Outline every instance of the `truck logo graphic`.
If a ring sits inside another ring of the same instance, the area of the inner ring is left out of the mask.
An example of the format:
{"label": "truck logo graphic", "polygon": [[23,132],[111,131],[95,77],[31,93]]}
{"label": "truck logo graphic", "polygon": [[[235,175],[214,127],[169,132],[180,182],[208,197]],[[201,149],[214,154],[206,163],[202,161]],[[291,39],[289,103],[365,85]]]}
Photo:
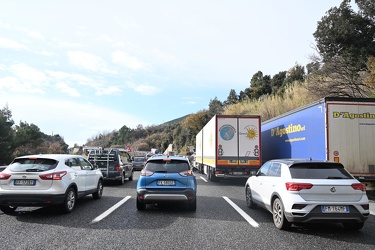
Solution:
{"label": "truck logo graphic", "polygon": [[232,126],[227,124],[225,125],[224,125],[219,129],[221,138],[226,141],[232,140],[236,132],[235,128]]}
{"label": "truck logo graphic", "polygon": [[252,140],[258,137],[258,132],[256,127],[254,126],[248,125],[250,126],[246,126],[245,128],[247,132],[246,134],[246,138],[250,140]]}

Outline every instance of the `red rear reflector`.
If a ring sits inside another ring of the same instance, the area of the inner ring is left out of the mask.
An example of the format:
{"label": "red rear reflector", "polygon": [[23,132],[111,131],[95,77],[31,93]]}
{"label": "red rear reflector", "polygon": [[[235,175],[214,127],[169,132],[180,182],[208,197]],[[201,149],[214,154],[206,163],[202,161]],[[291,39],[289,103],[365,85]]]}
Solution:
{"label": "red rear reflector", "polygon": [[351,185],[353,189],[358,190],[360,190],[364,192],[365,190],[366,192],[366,188],[364,184],[362,183],[355,183]]}
{"label": "red rear reflector", "polygon": [[0,172],[0,180],[5,180],[9,179],[11,175],[4,173]]}
{"label": "red rear reflector", "polygon": [[312,184],[308,183],[298,183],[292,182],[288,182],[284,184],[286,184],[286,189],[289,191],[299,191],[303,189],[310,189],[314,186]]}
{"label": "red rear reflector", "polygon": [[40,179],[45,180],[61,180],[63,176],[65,176],[67,173],[67,171],[61,171],[59,172],[49,173],[47,174],[39,175]]}

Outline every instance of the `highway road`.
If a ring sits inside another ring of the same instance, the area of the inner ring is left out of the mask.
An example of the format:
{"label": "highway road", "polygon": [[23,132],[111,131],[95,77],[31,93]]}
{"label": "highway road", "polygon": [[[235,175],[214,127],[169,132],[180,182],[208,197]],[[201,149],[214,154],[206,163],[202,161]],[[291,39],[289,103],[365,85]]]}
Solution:
{"label": "highway road", "polygon": [[293,226],[290,231],[281,231],[275,228],[273,224],[271,214],[262,209],[251,210],[246,207],[244,191],[245,180],[231,180],[214,183],[205,181],[206,176],[196,173],[198,185],[198,200],[196,213],[187,211],[181,205],[152,206],[141,212],[137,211],[135,202],[136,184],[140,171],[134,173],[134,181],[126,181],[125,185],[106,184],[102,199],[93,201],[92,196],[88,196],[78,201],[74,211],[70,214],[63,214],[52,208],[19,208],[14,215],[6,215],[0,212],[1,238],[0,245],[2,249],[145,249],[216,249],[360,249],[375,249],[375,201],[371,200],[370,206],[372,214],[361,231],[347,231],[339,224],[316,224],[297,227]]}

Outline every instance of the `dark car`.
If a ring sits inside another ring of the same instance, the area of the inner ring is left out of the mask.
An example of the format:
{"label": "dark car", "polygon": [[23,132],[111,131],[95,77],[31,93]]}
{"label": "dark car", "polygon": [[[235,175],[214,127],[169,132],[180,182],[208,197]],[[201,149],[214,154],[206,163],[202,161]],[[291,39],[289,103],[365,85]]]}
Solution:
{"label": "dark car", "polygon": [[88,157],[88,161],[95,166],[99,168],[102,172],[105,181],[112,181],[116,182],[121,185],[125,183],[125,179],[133,180],[133,175],[134,171],[133,169],[132,158],[128,152],[117,149],[107,148],[109,149],[90,150]]}
{"label": "dark car", "polygon": [[145,166],[142,171],[137,183],[137,198],[136,205],[138,210],[145,210],[147,204],[153,204],[175,202],[186,204],[188,210],[192,211],[196,211],[196,206],[197,202],[196,198],[197,188],[196,178],[192,171],[191,167],[186,157],[176,156],[157,155],[159,156],[154,156],[148,159]]}
{"label": "dark car", "polygon": [[136,170],[142,170],[144,168],[146,160],[146,158],[142,156],[136,156],[135,158],[134,156],[133,165],[133,169]]}

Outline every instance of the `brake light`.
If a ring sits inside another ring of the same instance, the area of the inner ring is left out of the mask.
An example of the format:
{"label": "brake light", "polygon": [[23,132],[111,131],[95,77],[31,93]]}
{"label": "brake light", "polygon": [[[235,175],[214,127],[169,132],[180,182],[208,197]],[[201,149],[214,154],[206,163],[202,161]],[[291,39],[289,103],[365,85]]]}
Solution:
{"label": "brake light", "polygon": [[298,183],[292,182],[288,182],[284,184],[286,184],[286,189],[289,191],[299,191],[303,189],[311,189],[313,186],[313,184],[307,183]]}
{"label": "brake light", "polygon": [[45,180],[61,180],[63,176],[65,176],[67,173],[67,171],[61,171],[59,172],[49,173],[47,174],[39,175],[40,179]]}
{"label": "brake light", "polygon": [[362,183],[355,183],[351,185],[353,189],[357,190],[361,190],[362,192],[366,191],[366,188],[364,184]]}
{"label": "brake light", "polygon": [[117,172],[120,172],[120,168],[121,169],[119,165],[117,165],[115,169]]}
{"label": "brake light", "polygon": [[187,171],[183,171],[179,173],[181,176],[192,176],[193,175],[193,171],[191,170],[185,170]]}
{"label": "brake light", "polygon": [[154,172],[148,170],[142,169],[141,172],[141,174],[139,175],[144,176],[149,176],[153,175]]}
{"label": "brake light", "polygon": [[5,180],[9,179],[11,175],[5,173],[1,173],[0,171],[0,180]]}

